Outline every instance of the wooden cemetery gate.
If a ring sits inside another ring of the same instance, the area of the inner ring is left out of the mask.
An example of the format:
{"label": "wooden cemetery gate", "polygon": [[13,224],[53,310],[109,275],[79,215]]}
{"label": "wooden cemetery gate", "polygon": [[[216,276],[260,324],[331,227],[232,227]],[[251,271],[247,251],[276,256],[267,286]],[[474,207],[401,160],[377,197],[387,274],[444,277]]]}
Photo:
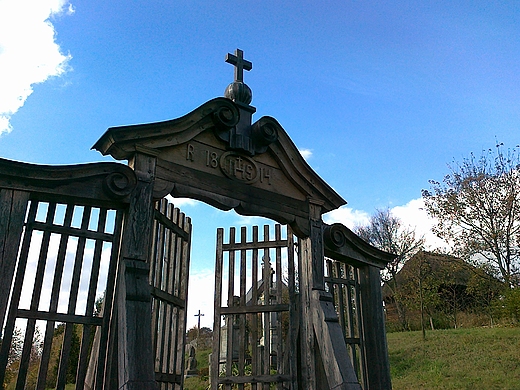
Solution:
{"label": "wooden cemetery gate", "polygon": [[59,167],[39,166],[0,159],[0,388],[31,389],[65,389],[65,384],[74,383],[76,389],[156,388],[156,380],[162,389],[182,389],[183,375],[187,289],[191,235],[191,220],[163,199],[154,208],[151,187],[137,178],[132,168],[117,163],[101,163]]}
{"label": "wooden cemetery gate", "polygon": [[297,389],[296,360],[297,353],[296,282],[296,277],[293,235],[289,227],[283,239],[281,225],[276,224],[273,239],[270,235],[269,226],[264,226],[262,239],[260,241],[258,226],[253,226],[250,239],[244,226],[240,229],[240,236],[237,240],[235,227],[230,229],[229,242],[224,244],[224,229],[217,229],[217,251],[215,275],[215,307],[213,349],[211,360],[210,380],[212,389],[226,389],[239,388],[268,389],[274,386],[278,389]]}
{"label": "wooden cemetery gate", "polygon": [[153,253],[150,268],[150,281],[152,289],[152,328],[153,346],[155,357],[155,377],[162,390],[182,389],[184,376],[184,357],[186,326],[188,282],[191,238],[192,221],[165,199],[162,199],[157,205],[155,212],[154,237]]}

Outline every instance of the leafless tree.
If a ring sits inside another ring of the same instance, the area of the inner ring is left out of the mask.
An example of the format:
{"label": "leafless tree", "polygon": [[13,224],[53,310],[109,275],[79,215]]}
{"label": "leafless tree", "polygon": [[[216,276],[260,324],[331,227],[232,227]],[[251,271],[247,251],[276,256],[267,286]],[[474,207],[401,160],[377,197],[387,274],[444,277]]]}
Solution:
{"label": "leafless tree", "polygon": [[441,182],[430,180],[431,190],[422,190],[427,212],[438,221],[433,231],[453,246],[454,254],[468,261],[478,261],[490,264],[497,269],[507,286],[512,287],[519,284],[520,246],[520,163],[519,146],[505,151],[502,144],[497,144],[495,150],[484,151],[478,159],[473,153],[460,163],[455,162],[449,166],[450,172]]}
{"label": "leafless tree", "polygon": [[370,219],[368,225],[364,226],[360,226],[354,229],[359,236],[372,245],[382,250],[396,255],[396,258],[386,266],[386,271],[382,274],[383,280],[392,291],[395,300],[399,318],[404,329],[408,328],[405,308],[400,301],[400,294],[399,285],[396,275],[406,260],[407,260],[423,247],[424,243],[424,237],[417,238],[414,230],[403,226],[401,220],[397,217],[388,209],[376,210]]}

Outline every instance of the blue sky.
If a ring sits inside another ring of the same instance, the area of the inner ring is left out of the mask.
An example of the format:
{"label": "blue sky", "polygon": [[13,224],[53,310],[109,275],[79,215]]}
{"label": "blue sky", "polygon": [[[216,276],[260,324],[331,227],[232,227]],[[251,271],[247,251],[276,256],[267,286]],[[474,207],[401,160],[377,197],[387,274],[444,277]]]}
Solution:
{"label": "blue sky", "polygon": [[[347,206],[327,217],[329,221],[341,221],[349,226],[362,222],[377,208],[391,207],[407,223],[427,231],[428,223],[420,209],[420,190],[428,187],[428,179],[442,179],[449,162],[494,146],[495,139],[510,147],[517,145],[520,126],[520,2],[516,1],[246,1],[124,1],[0,0],[0,157],[36,163],[61,164],[109,160],[90,148],[108,127],[165,120],[180,117],[210,99],[221,95],[233,78],[233,67],[224,62],[225,54],[239,47],[253,64],[253,71],[245,73],[245,82],[252,88],[256,120],[265,114],[276,118],[301,150],[306,150],[307,161],[348,202]],[[206,275],[203,284],[212,277],[215,227],[256,222],[198,204],[182,203],[182,207],[194,220],[193,275]],[[212,324],[209,316],[203,318],[203,325]]]}

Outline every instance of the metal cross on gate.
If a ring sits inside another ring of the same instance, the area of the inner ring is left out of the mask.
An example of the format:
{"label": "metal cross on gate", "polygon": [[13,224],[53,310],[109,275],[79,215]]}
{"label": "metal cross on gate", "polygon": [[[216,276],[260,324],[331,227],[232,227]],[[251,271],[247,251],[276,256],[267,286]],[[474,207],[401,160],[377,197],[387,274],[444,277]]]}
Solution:
{"label": "metal cross on gate", "polygon": [[243,58],[243,51],[239,49],[235,49],[235,55],[228,53],[226,56],[226,62],[231,64],[235,66],[235,81],[243,82],[243,70],[248,71],[252,69],[252,62],[248,61]]}

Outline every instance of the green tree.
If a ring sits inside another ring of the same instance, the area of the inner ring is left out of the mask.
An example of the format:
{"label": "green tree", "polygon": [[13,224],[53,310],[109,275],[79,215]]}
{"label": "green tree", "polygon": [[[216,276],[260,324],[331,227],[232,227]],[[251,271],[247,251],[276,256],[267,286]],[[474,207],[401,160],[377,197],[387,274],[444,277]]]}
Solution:
{"label": "green tree", "polygon": [[481,313],[489,317],[490,325],[494,326],[494,319],[495,315],[494,304],[497,300],[501,298],[504,288],[504,283],[498,280],[495,269],[487,264],[483,264],[474,269],[468,282],[467,289],[469,295],[473,298],[472,305],[472,309],[477,313]]}
{"label": "green tree", "polygon": [[187,331],[186,342],[189,343],[197,339],[197,349],[200,350],[210,349],[212,346],[212,330],[207,327],[200,327],[200,333],[197,327],[198,326],[194,326]]}
{"label": "green tree", "polygon": [[400,322],[403,329],[408,329],[408,322],[406,312],[406,308],[402,303],[400,287],[398,279],[396,276],[403,264],[412,256],[424,246],[424,237],[417,238],[413,229],[403,227],[400,219],[392,214],[388,208],[383,210],[376,210],[370,219],[368,225],[356,227],[354,230],[360,237],[372,245],[382,250],[396,255],[396,258],[386,266],[386,271],[382,275],[383,280],[393,293]]}
{"label": "green tree", "polygon": [[10,383],[17,375],[20,363],[21,354],[22,354],[24,334],[21,329],[15,328],[13,333],[10,347],[8,357],[3,388],[7,388]]}
{"label": "green tree", "polygon": [[411,310],[419,310],[420,314],[420,322],[423,339],[426,339],[426,316],[429,317],[431,326],[433,329],[433,321],[432,317],[441,303],[439,293],[439,289],[442,284],[442,280],[436,274],[433,270],[432,263],[429,259],[429,254],[421,250],[413,256],[400,273],[401,278],[405,281],[400,289],[400,295],[403,305]]}
{"label": "green tree", "polygon": [[431,188],[422,192],[427,212],[438,221],[433,232],[453,245],[455,255],[466,260],[485,262],[495,267],[509,288],[519,284],[518,276],[520,256],[520,164],[519,146],[504,152],[503,144],[497,144],[495,150],[489,149],[478,158],[472,153],[469,158],[464,158],[461,163],[455,162],[449,166],[450,172],[441,182],[430,180]]}

